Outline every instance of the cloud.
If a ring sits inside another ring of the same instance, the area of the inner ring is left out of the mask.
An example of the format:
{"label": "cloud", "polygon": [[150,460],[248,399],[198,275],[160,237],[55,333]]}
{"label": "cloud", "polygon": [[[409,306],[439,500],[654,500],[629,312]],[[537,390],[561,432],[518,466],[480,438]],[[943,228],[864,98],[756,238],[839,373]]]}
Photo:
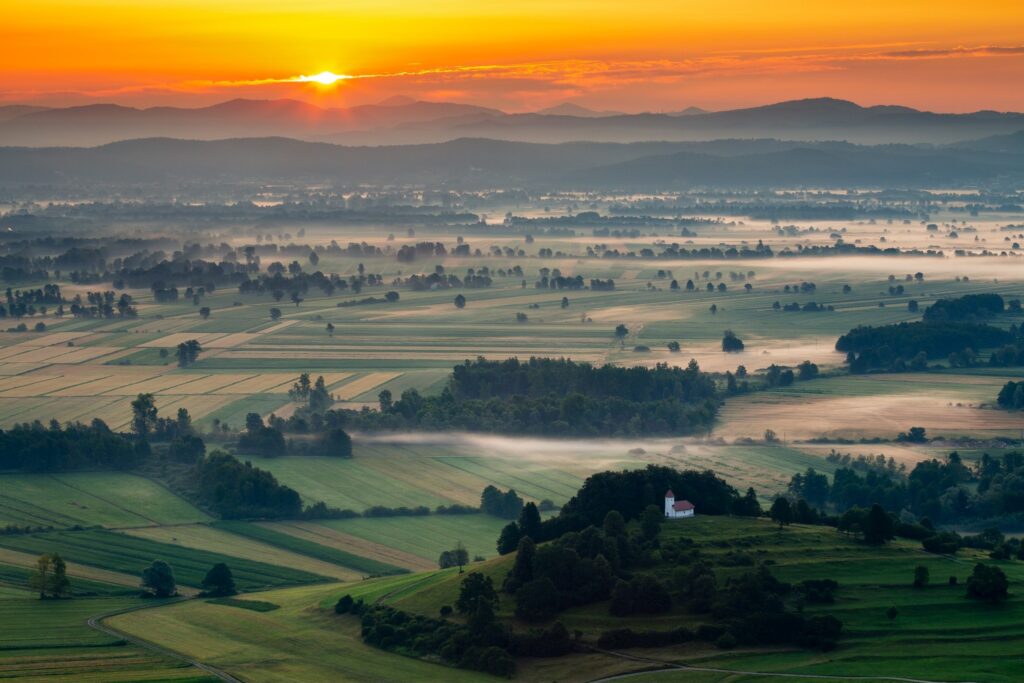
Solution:
{"label": "cloud", "polygon": [[936,59],[956,57],[984,57],[1003,56],[1024,55],[1024,46],[959,46],[954,48],[940,49],[919,49],[905,50],[881,53],[880,58],[905,59]]}

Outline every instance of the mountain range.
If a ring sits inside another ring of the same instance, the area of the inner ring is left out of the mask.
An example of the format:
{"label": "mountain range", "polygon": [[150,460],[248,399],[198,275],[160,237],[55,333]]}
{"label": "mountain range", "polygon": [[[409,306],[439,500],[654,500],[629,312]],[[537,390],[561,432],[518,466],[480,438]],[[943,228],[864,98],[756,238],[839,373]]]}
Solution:
{"label": "mountain range", "polygon": [[0,106],[0,146],[52,147],[59,146],[87,147],[134,139],[160,137],[194,140],[213,140],[244,137],[283,137],[312,142],[328,142],[349,145],[396,145],[445,142],[462,138],[485,138],[511,141],[553,143],[580,141],[627,143],[645,141],[704,141],[729,138],[774,138],[803,141],[837,140],[863,144],[904,143],[945,144],[1024,131],[1024,114],[985,111],[963,114],[941,114],[897,106],[863,107],[848,101],[826,98],[789,101],[758,107],[712,112],[691,108],[679,112],[628,114],[611,111],[595,111],[569,103],[532,113],[506,113],[497,109],[459,103],[418,101],[398,96],[377,104],[329,109],[294,100],[233,100],[202,108],[157,107],[141,109],[111,104],[48,108],[19,105]]}
{"label": "mountain range", "polygon": [[697,187],[946,187],[997,182],[1018,188],[1024,181],[1024,132],[951,145],[859,145],[843,142],[814,143],[768,139],[703,142],[577,143],[546,144],[469,138],[430,144],[381,146],[345,146],[280,138],[261,138],[197,141],[158,138],[127,141],[89,148],[0,148],[0,186],[36,185],[52,187],[120,186],[237,183],[331,183],[341,185],[422,185],[432,187],[481,188],[505,187],[676,190]]}

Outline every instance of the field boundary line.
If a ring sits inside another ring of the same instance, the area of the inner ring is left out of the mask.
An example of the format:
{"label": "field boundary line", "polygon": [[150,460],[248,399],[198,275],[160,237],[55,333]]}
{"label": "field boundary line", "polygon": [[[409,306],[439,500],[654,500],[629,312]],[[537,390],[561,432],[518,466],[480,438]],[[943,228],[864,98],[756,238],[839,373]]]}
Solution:
{"label": "field boundary line", "polygon": [[57,474],[51,474],[49,478],[73,490],[100,500],[123,512],[140,518],[154,525],[159,526],[159,522],[137,511],[126,508],[113,501],[94,493],[89,492],[76,485],[59,478]]}
{"label": "field boundary line", "polygon": [[763,672],[691,665],[632,655],[590,646],[590,651],[618,658],[652,665],[651,668],[592,679],[587,683],[603,683],[607,681],[620,680],[638,676],[671,671],[693,671],[748,676],[760,676],[774,678],[794,678],[810,680],[861,681],[893,681],[899,683],[977,683],[972,681],[945,681],[885,675],[876,675],[864,676],[858,675]]}
{"label": "field boundary line", "polygon": [[120,609],[87,618],[86,625],[95,630],[120,639],[161,655],[182,661],[228,683],[244,683],[244,681],[218,668],[195,659],[176,651],[154,643],[145,639],[122,632],[104,623],[106,619],[128,613],[187,601],[191,598],[181,597],[155,605],[140,605]]}

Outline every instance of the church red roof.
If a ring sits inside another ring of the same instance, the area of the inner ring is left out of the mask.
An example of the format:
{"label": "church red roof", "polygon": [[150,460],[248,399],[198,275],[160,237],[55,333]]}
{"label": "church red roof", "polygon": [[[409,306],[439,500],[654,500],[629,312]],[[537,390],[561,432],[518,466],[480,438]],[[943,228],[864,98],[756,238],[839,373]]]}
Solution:
{"label": "church red roof", "polygon": [[676,511],[683,511],[694,510],[695,506],[688,501],[684,500],[683,501],[675,502],[672,508]]}
{"label": "church red roof", "polygon": [[672,490],[671,489],[667,491],[665,495],[666,498],[674,498],[674,494]]}

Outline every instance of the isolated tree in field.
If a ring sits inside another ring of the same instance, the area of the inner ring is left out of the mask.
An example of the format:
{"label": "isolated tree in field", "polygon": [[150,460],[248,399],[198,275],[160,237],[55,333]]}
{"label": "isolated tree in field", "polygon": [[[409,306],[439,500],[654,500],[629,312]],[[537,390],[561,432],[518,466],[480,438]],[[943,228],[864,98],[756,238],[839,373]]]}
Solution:
{"label": "isolated tree in field", "polygon": [[710,308],[709,306],[709,311],[710,311],[712,315],[716,315],[718,310],[718,308],[717,304],[711,304]]}
{"label": "isolated tree in field", "polygon": [[172,596],[176,594],[176,584],[171,567],[165,562],[161,560],[155,560],[142,571],[142,587],[149,590],[156,597],[162,598]]}
{"label": "isolated tree in field", "polygon": [[203,580],[201,585],[205,593],[210,596],[219,597],[235,595],[237,592],[231,569],[224,563],[217,563],[208,571]]}
{"label": "isolated tree in field", "polygon": [[915,567],[914,571],[913,588],[923,588],[927,586],[930,580],[930,573],[928,567],[921,565]]}
{"label": "isolated tree in field", "polygon": [[326,330],[329,336],[329,337],[333,337],[333,335],[335,330],[335,326],[331,323],[327,323],[326,326]]}
{"label": "isolated tree in field", "polygon": [[157,420],[157,410],[155,403],[153,394],[150,393],[138,394],[136,399],[132,401],[131,406],[132,413],[131,428],[134,433],[142,439],[146,439],[153,429]]}
{"label": "isolated tree in field", "polygon": [[52,570],[52,555],[48,554],[44,554],[38,557],[35,568],[30,575],[29,580],[30,587],[38,593],[40,599],[45,599],[51,578]]}
{"label": "isolated tree in field", "polygon": [[70,581],[67,576],[65,562],[58,553],[41,555],[37,560],[36,566],[30,574],[29,583],[31,589],[38,593],[40,599],[64,597],[70,593]]}
{"label": "isolated tree in field", "polygon": [[1005,574],[999,567],[977,563],[966,583],[967,594],[969,598],[996,603],[1004,601],[1008,596],[1008,580]]}
{"label": "isolated tree in field", "polygon": [[670,341],[667,345],[668,350],[673,353],[678,353],[680,350],[680,343],[677,341]]}
{"label": "isolated tree in field", "polygon": [[776,432],[769,428],[765,430],[763,437],[766,443],[778,443],[778,438]]}
{"label": "isolated tree in field", "polygon": [[439,559],[439,567],[442,569],[454,567],[459,567],[459,573],[463,573],[463,567],[469,563],[469,557],[468,552],[465,546],[461,541],[458,541],[453,549],[442,552]]}
{"label": "isolated tree in field", "polygon": [[743,342],[736,335],[732,330],[726,330],[723,335],[722,344],[722,352],[734,353],[743,351],[745,347]]}
{"label": "isolated tree in field", "polygon": [[780,529],[784,526],[788,526],[792,522],[793,516],[792,507],[787,499],[783,497],[777,497],[771,506],[769,514],[770,518],[778,524]]}
{"label": "isolated tree in field", "polygon": [[627,326],[623,324],[616,325],[614,332],[614,336],[618,339],[623,339],[629,334],[629,330]]}
{"label": "isolated tree in field", "polygon": [[533,502],[525,503],[519,519],[519,529],[522,536],[528,536],[535,540],[540,537],[541,525],[541,519],[537,507]]}
{"label": "isolated tree in field", "polygon": [[319,264],[319,257],[315,251],[311,251],[308,257],[310,264],[315,267]]}
{"label": "isolated tree in field", "polygon": [[894,537],[894,525],[891,517],[879,504],[874,504],[868,512],[864,519],[863,534],[864,541],[873,545],[881,545]]}
{"label": "isolated tree in field", "polygon": [[291,293],[290,299],[296,307],[304,300],[296,290]]}
{"label": "isolated tree in field", "polygon": [[280,309],[275,307],[269,310],[269,314],[272,320],[276,321],[281,317],[282,313]]}
{"label": "isolated tree in field", "polygon": [[179,367],[186,367],[197,360],[199,354],[202,350],[201,346],[197,340],[192,339],[178,345],[175,353]]}
{"label": "isolated tree in field", "polygon": [[560,305],[562,309],[568,308],[570,305],[569,299],[566,297],[562,297]]}
{"label": "isolated tree in field", "polygon": [[457,294],[454,299],[454,306],[458,309],[463,309],[466,304],[466,298],[461,294]]}
{"label": "isolated tree in field", "polygon": [[205,320],[209,318],[211,312],[209,307],[201,307],[199,310],[199,314],[201,318]]}

